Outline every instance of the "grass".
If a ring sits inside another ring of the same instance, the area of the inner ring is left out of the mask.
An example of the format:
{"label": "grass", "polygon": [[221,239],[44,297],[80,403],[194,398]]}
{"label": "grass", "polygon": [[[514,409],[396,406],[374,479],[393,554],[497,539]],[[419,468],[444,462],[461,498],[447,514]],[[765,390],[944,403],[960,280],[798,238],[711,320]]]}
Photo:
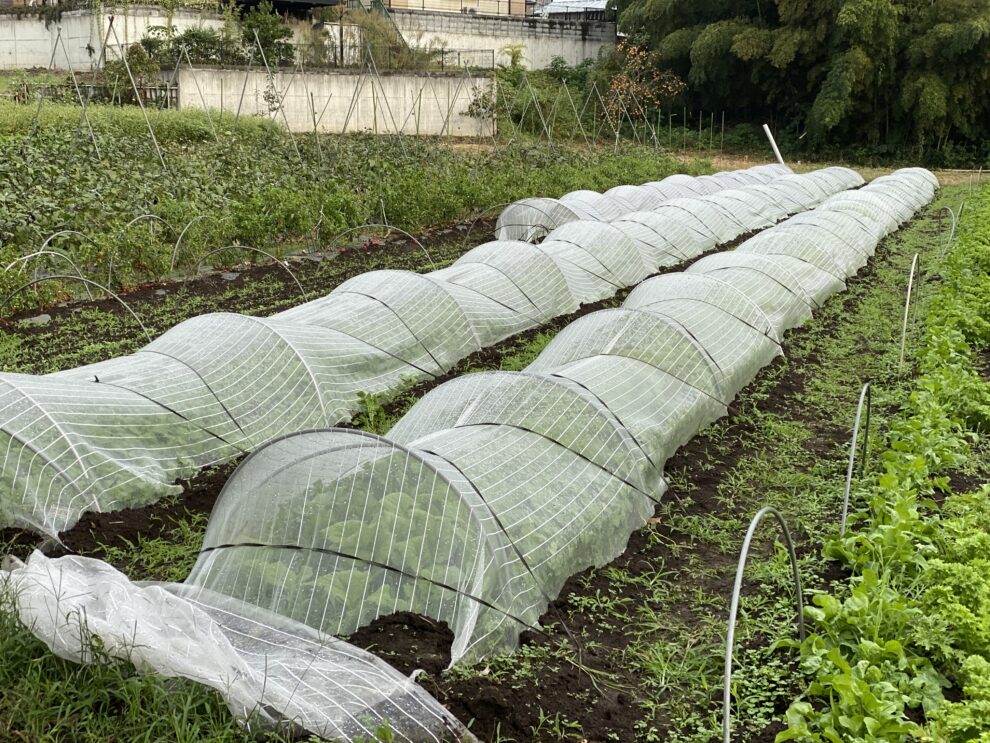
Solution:
{"label": "grass", "polygon": [[[487,740],[580,740],[592,734],[587,721],[558,708],[561,688],[554,684],[560,673],[579,668],[588,687],[571,695],[592,711],[604,691],[630,695],[638,741],[708,741],[718,730],[722,646],[728,591],[742,533],[754,509],[769,503],[783,509],[802,545],[801,568],[807,589],[827,584],[828,566],[813,547],[836,528],[846,439],[861,379],[874,380],[878,411],[894,408],[905,386],[896,373],[897,336],[907,267],[914,252],[931,248],[931,222],[923,219],[890,240],[871,280],[853,282],[850,291],[831,300],[808,326],[787,339],[787,359],[770,368],[735,402],[736,416],[717,423],[697,438],[693,458],[671,461],[671,490],[635,548],[607,567],[581,575],[566,601],[565,620],[579,628],[580,653],[559,634],[477,667],[456,669],[436,681],[447,695],[480,676],[518,691],[532,701],[533,715],[518,733],[508,727],[475,731]],[[56,741],[72,730],[72,740],[247,740],[216,695],[194,685],[137,676],[126,663],[81,667],[56,658],[14,621],[8,608],[0,618],[0,740]],[[780,704],[794,694],[789,656],[773,647],[772,640],[793,634],[793,604],[785,555],[771,547],[771,530],[764,528],[750,564],[739,629],[734,713],[740,724],[735,735],[754,740],[779,717]],[[134,577],[168,579],[184,576],[200,545],[205,521],[193,513],[158,537],[107,550],[107,557]],[[516,370],[528,364],[555,335],[554,328],[503,343],[482,363],[466,360],[456,373],[493,368]],[[407,388],[391,400],[368,399],[358,424],[380,433],[419,398],[415,388]],[[782,382],[801,380],[782,405],[773,405]],[[27,369],[45,362],[6,351]],[[707,489],[709,497],[699,509],[693,497]],[[959,191],[945,191],[942,201],[956,199]],[[705,483],[717,472],[717,484]]]}

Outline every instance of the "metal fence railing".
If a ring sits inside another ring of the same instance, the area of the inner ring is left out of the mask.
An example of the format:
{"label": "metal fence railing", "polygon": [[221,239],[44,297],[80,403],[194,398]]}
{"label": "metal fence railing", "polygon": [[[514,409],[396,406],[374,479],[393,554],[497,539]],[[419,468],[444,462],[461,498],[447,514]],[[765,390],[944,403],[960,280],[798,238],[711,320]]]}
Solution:
{"label": "metal fence railing", "polygon": [[[345,44],[343,53],[336,44],[311,43],[294,45],[296,60],[300,61],[306,70],[364,68],[370,65],[378,70],[401,71],[441,71],[462,70],[466,67],[471,70],[494,70],[496,66],[496,49],[468,49],[420,48],[381,43],[363,45]],[[288,71],[290,67],[282,66],[281,71]]]}
{"label": "metal fence railing", "polygon": [[[71,81],[56,83],[37,83],[21,82],[8,91],[8,99],[16,103],[29,103],[37,101],[39,95],[49,101],[78,103],[79,95]],[[135,89],[128,80],[121,80],[116,83],[110,82],[78,82],[79,92],[88,103],[100,103],[114,105],[136,104]],[[178,85],[163,83],[159,85],[137,85],[137,91],[142,103],[149,107],[162,108],[178,108]]]}
{"label": "metal fence railing", "polygon": [[459,13],[471,15],[498,15],[519,16],[534,15],[534,10],[536,3],[531,0],[384,0],[389,10],[415,10],[446,13]]}

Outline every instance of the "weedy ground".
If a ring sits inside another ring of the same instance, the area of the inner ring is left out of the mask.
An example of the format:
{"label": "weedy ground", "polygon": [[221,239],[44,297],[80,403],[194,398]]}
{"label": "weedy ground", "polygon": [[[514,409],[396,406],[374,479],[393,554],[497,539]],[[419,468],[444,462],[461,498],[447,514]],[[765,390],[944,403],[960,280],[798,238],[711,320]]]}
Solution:
{"label": "weedy ground", "polygon": [[[813,320],[784,339],[785,356],[766,368],[733,404],[730,415],[697,436],[666,465],[671,486],[651,523],[631,537],[627,552],[610,565],[573,577],[544,620],[549,637],[526,637],[518,653],[477,666],[444,672],[444,629],[421,623],[402,628],[413,638],[402,647],[368,643],[372,650],[401,668],[429,657],[436,661],[421,681],[485,741],[710,741],[719,735],[725,620],[738,551],[749,519],[762,506],[773,505],[782,511],[798,544],[801,575],[805,590],[840,584],[837,569],[820,555],[818,545],[837,529],[850,431],[861,384],[870,380],[874,390],[874,438],[903,398],[907,381],[898,366],[900,325],[909,266],[914,253],[928,255],[941,244],[933,214],[944,203],[957,203],[965,189],[944,189],[937,204],[883,244],[869,267],[817,312]],[[82,668],[56,659],[4,612],[0,616],[0,740],[62,740],[70,729],[74,740],[246,740],[215,695],[190,684],[168,684],[132,674],[126,664]],[[794,636],[795,611],[787,558],[768,525],[760,529],[748,568],[738,629],[733,704],[735,740],[773,740],[780,715],[801,688],[790,651],[776,647],[777,640]],[[197,555],[206,515],[175,505],[154,529],[92,551],[136,578],[183,578]],[[532,361],[563,323],[510,341],[462,363],[455,373],[487,369],[519,369]],[[412,386],[390,400],[368,399],[354,424],[382,433],[423,393]],[[0,354],[25,370],[49,370],[24,342]],[[62,366],[133,349],[125,345],[72,355],[69,341],[54,364]],[[981,478],[990,468],[990,457],[970,464],[968,475]],[[241,307],[262,311],[264,302],[248,291]],[[74,333],[73,324],[58,325],[49,341],[57,348],[62,333]]]}

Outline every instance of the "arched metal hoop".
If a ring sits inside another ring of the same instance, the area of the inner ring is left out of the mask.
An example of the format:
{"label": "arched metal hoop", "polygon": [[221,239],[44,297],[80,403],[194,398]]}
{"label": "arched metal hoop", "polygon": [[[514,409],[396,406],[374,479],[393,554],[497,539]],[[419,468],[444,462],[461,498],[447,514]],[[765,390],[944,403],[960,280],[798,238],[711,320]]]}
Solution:
{"label": "arched metal hoop", "polygon": [[100,289],[117,301],[136,321],[144,333],[149,343],[152,341],[150,334],[145,326],[138,316],[122,298],[107,287],[95,281],[78,276],[66,275],[52,275],[35,279],[19,287],[0,300],[0,310],[6,306],[14,296],[16,296],[20,291],[40,283],[53,280],[71,280],[80,281],[96,287]]}
{"label": "arched metal hoop", "polygon": [[346,235],[351,234],[360,230],[370,228],[377,228],[397,232],[410,239],[423,251],[430,263],[434,271],[437,270],[437,266],[425,246],[414,236],[402,229],[385,223],[369,223],[349,228],[334,236],[329,243],[330,248],[336,248],[340,239]]}
{"label": "arched metal hoop", "polygon": [[937,213],[939,222],[938,226],[939,234],[943,233],[942,222],[942,214],[947,212],[951,219],[950,229],[948,235],[941,248],[939,258],[940,263],[945,257],[954,240],[958,225],[962,213],[965,202],[964,200],[959,207],[958,212],[953,212],[952,208],[944,205]]}
{"label": "arched metal hoop", "polygon": [[[912,300],[914,289],[916,283],[920,284],[920,259],[919,254],[915,254],[912,261],[907,289],[903,316],[898,367],[898,375],[903,369],[904,360],[906,348],[906,340],[909,316],[911,316]],[[914,302],[916,307],[917,301]]]}
{"label": "arched metal hoop", "polygon": [[[175,231],[173,226],[168,221],[157,215],[149,213],[145,213],[133,219],[119,229],[115,234],[114,241],[119,244],[124,234],[133,226],[138,223],[144,221],[150,222],[151,224],[160,223],[167,227],[170,232],[175,236]],[[109,256],[108,267],[108,278],[107,282],[108,286],[112,284],[112,275],[114,264],[114,254],[112,251]]]}
{"label": "arched metal hoop", "polygon": [[[46,255],[60,258],[67,262],[76,273],[77,278],[82,279],[84,278],[81,271],[77,265],[67,254],[54,250],[42,249],[16,259],[7,265],[4,269],[5,272],[10,271],[16,264],[20,263],[25,264],[20,267],[24,268],[29,260]],[[93,295],[88,285],[86,285],[86,291],[89,299],[93,300]],[[37,267],[35,269],[34,278],[38,278]]]}
{"label": "arched metal hoop", "polygon": [[775,508],[768,506],[759,510],[752,519],[744,539],[738,562],[730,608],[727,631],[724,670],[723,699],[723,743],[731,743],[731,692],[732,658],[734,643],[735,627],[746,561],[755,531],[764,516],[771,514],[779,523],[786,547],[788,551],[793,572],[798,622],[799,638],[803,642],[805,638],[805,631],[803,615],[803,603],[801,583],[796,554],[791,536],[782,514]]}
{"label": "arched metal hoop", "polygon": [[175,263],[181,243],[188,231],[194,223],[208,219],[212,219],[219,223],[230,220],[230,216],[217,217],[210,214],[205,214],[194,217],[186,224],[180,232],[171,252],[169,266],[170,273],[175,270]]}
{"label": "arched metal hoop", "polygon": [[201,257],[196,267],[196,273],[198,274],[204,261],[212,255],[229,250],[246,250],[255,252],[263,255],[269,258],[285,270],[296,284],[303,299],[308,301],[308,295],[295,275],[285,262],[268,252],[254,247],[242,245],[230,245],[212,250]]}
{"label": "arched metal hoop", "polygon": [[[840,537],[844,536],[846,530],[852,482],[856,462],[857,446],[861,439],[861,450],[859,465],[859,473],[860,477],[865,470],[868,453],[872,403],[871,385],[866,382],[861,389],[854,425],[844,491],[843,507],[840,525]],[[860,431],[862,425],[864,429],[860,440]],[[863,416],[865,410],[865,425],[863,425]]]}
{"label": "arched metal hoop", "polygon": [[470,238],[473,233],[478,222],[491,215],[496,210],[503,209],[515,202],[505,202],[487,208],[477,215],[471,222],[467,230],[461,243],[461,248],[465,249]]}

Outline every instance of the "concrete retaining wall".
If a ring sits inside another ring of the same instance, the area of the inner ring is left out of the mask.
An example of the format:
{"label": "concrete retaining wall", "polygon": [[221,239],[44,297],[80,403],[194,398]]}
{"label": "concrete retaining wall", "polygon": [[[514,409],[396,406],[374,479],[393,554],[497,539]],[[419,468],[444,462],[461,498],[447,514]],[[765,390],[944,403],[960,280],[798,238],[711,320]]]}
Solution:
{"label": "concrete retaining wall", "polygon": [[508,54],[500,53],[506,46],[519,45],[523,48],[523,64],[529,69],[541,69],[548,66],[554,56],[559,56],[572,65],[589,58],[596,58],[602,48],[611,48],[616,42],[616,27],[614,23],[598,21],[553,20],[536,17],[489,16],[454,13],[436,13],[398,9],[393,6],[392,16],[404,37],[411,45],[439,47],[462,50],[477,49],[495,49],[497,63],[506,64],[509,60]]}
{"label": "concrete retaining wall", "polygon": [[[181,108],[212,108],[235,114],[241,101],[241,90],[246,89],[240,114],[269,116],[296,132],[313,132],[314,106],[319,131],[329,133],[365,131],[468,137],[489,137],[493,124],[465,115],[475,88],[487,85],[487,78],[468,79],[463,75],[426,75],[407,73],[384,73],[376,78],[357,71],[335,71],[324,73],[280,73],[275,76],[275,91],[271,90],[266,72],[205,68],[181,68],[178,74]],[[284,119],[280,111],[271,112],[269,103],[283,96]]]}

